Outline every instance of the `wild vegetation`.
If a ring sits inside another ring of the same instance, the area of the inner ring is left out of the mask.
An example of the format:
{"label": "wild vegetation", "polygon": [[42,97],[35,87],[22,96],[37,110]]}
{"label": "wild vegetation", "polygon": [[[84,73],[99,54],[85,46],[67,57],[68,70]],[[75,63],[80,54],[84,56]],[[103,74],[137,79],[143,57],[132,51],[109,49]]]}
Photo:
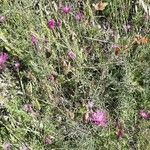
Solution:
{"label": "wild vegetation", "polygon": [[102,1],[94,0],[57,0],[53,1],[49,0],[1,0],[0,3],[0,149],[5,150],[117,150],[149,150],[150,146],[150,42],[150,17],[142,2],[140,3],[136,0],[106,0]]}

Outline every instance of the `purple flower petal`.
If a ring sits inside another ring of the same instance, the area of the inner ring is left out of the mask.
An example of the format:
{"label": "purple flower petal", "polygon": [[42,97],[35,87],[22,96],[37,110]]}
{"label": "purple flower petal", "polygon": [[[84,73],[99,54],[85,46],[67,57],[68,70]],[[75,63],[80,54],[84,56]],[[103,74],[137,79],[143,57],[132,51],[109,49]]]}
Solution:
{"label": "purple flower petal", "polygon": [[85,18],[84,17],[83,13],[80,13],[80,12],[76,14],[75,17],[76,21],[81,21]]}
{"label": "purple flower petal", "polygon": [[38,40],[36,36],[32,35],[31,38],[32,45],[36,45],[35,46],[38,44]]}
{"label": "purple flower petal", "polygon": [[106,127],[108,123],[107,113],[106,112],[102,110],[97,110],[99,111],[93,112],[90,114],[90,122],[98,126]]}
{"label": "purple flower petal", "polygon": [[2,147],[3,147],[3,150],[11,150],[11,144],[9,143],[4,143]]}
{"label": "purple flower petal", "polygon": [[71,11],[71,7],[69,6],[63,6],[62,5],[61,10],[64,14],[69,14]]}
{"label": "purple flower petal", "polygon": [[74,60],[76,59],[76,54],[72,51],[70,50],[67,55],[68,55],[69,59]]}
{"label": "purple flower petal", "polygon": [[0,16],[0,23],[4,23],[6,21],[6,17],[4,16]]}
{"label": "purple flower petal", "polygon": [[146,120],[150,119],[150,113],[148,113],[148,112],[144,110],[140,110],[139,115],[141,118]]}
{"label": "purple flower petal", "polygon": [[56,23],[54,19],[50,19],[52,20],[49,20],[47,26],[48,24],[48,28],[51,30],[54,30],[56,25]]}
{"label": "purple flower petal", "polygon": [[18,71],[19,71],[20,67],[20,63],[18,62],[17,61],[14,65],[15,70]]}
{"label": "purple flower petal", "polygon": [[3,69],[6,61],[7,61],[8,57],[8,54],[4,53],[1,53],[0,56],[0,69]]}

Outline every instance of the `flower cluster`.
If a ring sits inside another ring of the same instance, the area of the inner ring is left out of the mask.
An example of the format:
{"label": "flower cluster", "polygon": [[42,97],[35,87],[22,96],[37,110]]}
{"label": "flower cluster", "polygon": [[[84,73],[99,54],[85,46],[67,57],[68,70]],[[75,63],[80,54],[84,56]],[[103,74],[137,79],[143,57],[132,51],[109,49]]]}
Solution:
{"label": "flower cluster", "polygon": [[5,66],[5,64],[8,58],[8,54],[6,53],[1,53],[0,56],[0,69],[3,69]]}
{"label": "flower cluster", "polygon": [[89,121],[94,124],[98,126],[106,127],[108,123],[108,119],[106,111],[102,110],[98,110],[95,112],[90,113],[89,117]]}

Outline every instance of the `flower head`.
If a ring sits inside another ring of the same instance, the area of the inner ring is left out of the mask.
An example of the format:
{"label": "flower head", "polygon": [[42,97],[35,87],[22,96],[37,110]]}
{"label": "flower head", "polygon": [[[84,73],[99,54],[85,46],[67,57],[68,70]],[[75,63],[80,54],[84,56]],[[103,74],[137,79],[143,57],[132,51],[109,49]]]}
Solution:
{"label": "flower head", "polygon": [[9,143],[4,143],[3,146],[3,150],[11,150],[11,144]]}
{"label": "flower head", "polygon": [[106,127],[108,122],[107,113],[103,110],[99,110],[95,112],[92,112],[90,115],[90,119],[89,117],[90,122],[98,126]]}
{"label": "flower head", "polygon": [[5,16],[0,16],[0,23],[1,23],[5,22],[6,18]]}
{"label": "flower head", "polygon": [[64,14],[69,14],[71,11],[71,7],[69,6],[63,6],[62,5],[61,10]]}
{"label": "flower head", "polygon": [[50,75],[49,75],[48,79],[53,82],[54,80],[55,82],[56,77],[52,74]]}
{"label": "flower head", "polygon": [[14,65],[15,70],[18,71],[19,71],[20,67],[20,63],[18,62],[17,61]]}
{"label": "flower head", "polygon": [[8,58],[8,54],[4,53],[1,53],[0,56],[0,69],[3,69],[5,65],[5,61],[6,62]]}
{"label": "flower head", "polygon": [[32,106],[32,104],[26,104],[23,106],[23,110],[30,113],[34,112]]}
{"label": "flower head", "polygon": [[150,113],[148,113],[148,112],[144,110],[140,110],[139,115],[141,118],[146,120],[150,119]]}
{"label": "flower head", "polygon": [[46,136],[44,140],[45,145],[49,145],[52,144],[54,137],[52,136]]}
{"label": "flower head", "polygon": [[32,35],[31,38],[32,45],[36,45],[35,46],[38,44],[38,40],[36,36]]}
{"label": "flower head", "polygon": [[69,59],[74,60],[76,59],[76,54],[72,51],[70,50],[67,55],[68,55]]}
{"label": "flower head", "polygon": [[50,19],[48,22],[48,24],[47,24],[49,29],[54,30],[56,25],[56,23],[54,19]]}
{"label": "flower head", "polygon": [[76,22],[77,21],[82,21],[84,17],[83,13],[79,12],[75,15]]}
{"label": "flower head", "polygon": [[124,30],[126,33],[130,31],[131,27],[132,26],[128,24],[124,24],[123,26]]}

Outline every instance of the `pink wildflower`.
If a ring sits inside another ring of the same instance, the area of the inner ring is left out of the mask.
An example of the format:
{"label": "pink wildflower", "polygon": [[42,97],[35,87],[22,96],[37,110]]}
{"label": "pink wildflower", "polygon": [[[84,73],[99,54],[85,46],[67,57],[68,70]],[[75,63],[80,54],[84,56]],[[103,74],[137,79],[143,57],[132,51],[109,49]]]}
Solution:
{"label": "pink wildflower", "polygon": [[44,140],[45,145],[49,145],[52,144],[54,137],[52,136],[46,136]]}
{"label": "pink wildflower", "polygon": [[90,119],[89,117],[90,122],[98,126],[106,127],[108,122],[108,120],[106,112],[102,110],[97,110],[99,111],[93,112],[90,114]]}
{"label": "pink wildflower", "polygon": [[5,22],[6,18],[5,16],[0,16],[0,23],[1,23]]}
{"label": "pink wildflower", "polygon": [[61,10],[64,14],[69,14],[71,11],[71,7],[69,6],[63,6],[62,5]]}
{"label": "pink wildflower", "polygon": [[5,66],[5,62],[6,62],[8,58],[8,54],[4,53],[1,53],[0,56],[0,69],[3,69]]}
{"label": "pink wildflower", "polygon": [[48,21],[48,25],[47,23],[49,29],[54,30],[56,25],[56,23],[54,19],[52,19]]}
{"label": "pink wildflower", "polygon": [[139,115],[141,118],[146,120],[150,119],[150,113],[148,113],[148,112],[144,110],[140,110]]}
{"label": "pink wildflower", "polygon": [[20,67],[20,63],[18,62],[17,61],[14,65],[15,70],[18,71],[19,71]]}
{"label": "pink wildflower", "polygon": [[75,17],[76,21],[82,21],[84,17],[83,14],[84,13],[80,13],[80,12],[76,14]]}
{"label": "pink wildflower", "polygon": [[32,104],[26,104],[23,106],[23,110],[27,112],[32,113],[34,112],[32,106]]}
{"label": "pink wildflower", "polygon": [[127,24],[128,25],[123,25],[123,27],[126,33],[130,31],[131,27],[131,25]]}
{"label": "pink wildflower", "polygon": [[72,51],[70,50],[68,53],[68,55],[69,59],[74,60],[76,59],[76,54]]}
{"label": "pink wildflower", "polygon": [[52,74],[48,77],[49,80],[53,82],[54,80],[55,82],[56,77]]}
{"label": "pink wildflower", "polygon": [[35,45],[35,47],[38,43],[38,38],[37,40],[36,36],[32,35],[31,38],[32,45]]}
{"label": "pink wildflower", "polygon": [[4,143],[3,146],[3,150],[11,150],[11,144],[9,143]]}

